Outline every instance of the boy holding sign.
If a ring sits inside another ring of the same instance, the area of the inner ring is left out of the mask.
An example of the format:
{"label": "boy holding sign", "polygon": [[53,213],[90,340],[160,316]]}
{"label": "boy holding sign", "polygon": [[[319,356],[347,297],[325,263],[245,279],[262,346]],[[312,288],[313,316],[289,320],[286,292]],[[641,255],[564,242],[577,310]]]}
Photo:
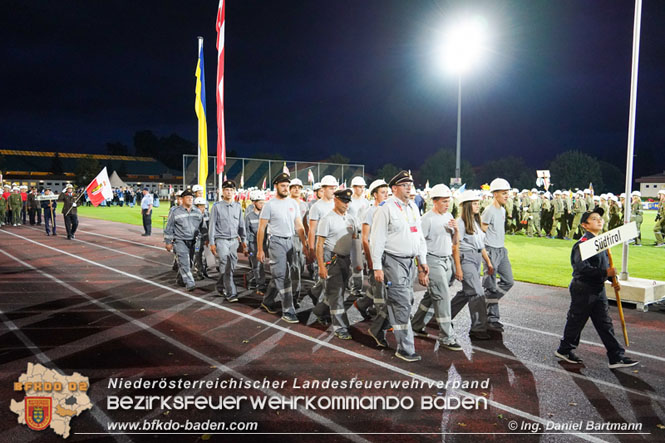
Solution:
{"label": "boy holding sign", "polygon": [[[625,350],[615,337],[612,321],[608,313],[608,301],[605,293],[604,282],[617,274],[616,268],[610,267],[607,251],[603,251],[582,261],[580,249],[580,244],[590,240],[602,233],[604,221],[602,217],[604,213],[603,208],[597,208],[590,212],[586,212],[582,215],[580,223],[586,232],[574,245],[571,252],[571,262],[573,269],[573,278],[570,284],[571,301],[563,336],[555,356],[567,362],[578,364],[583,362],[573,351],[579,344],[581,332],[590,317],[594,326],[606,348],[609,361],[609,369],[636,366],[638,362],[624,356]],[[620,284],[616,281],[616,288]]]}

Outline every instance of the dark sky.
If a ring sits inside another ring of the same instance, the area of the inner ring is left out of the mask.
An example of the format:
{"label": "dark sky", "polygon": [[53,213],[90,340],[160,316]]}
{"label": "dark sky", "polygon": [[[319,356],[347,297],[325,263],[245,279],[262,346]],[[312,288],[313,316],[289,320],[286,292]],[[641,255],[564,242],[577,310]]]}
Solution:
{"label": "dark sky", "polygon": [[[226,120],[228,149],[248,158],[259,152],[278,152],[290,160],[318,160],[337,151],[372,169],[388,162],[413,169],[439,148],[455,148],[457,113],[457,80],[436,67],[435,44],[449,19],[464,11],[485,17],[491,31],[491,52],[484,62],[463,79],[462,157],[475,165],[506,155],[523,156],[531,166],[542,168],[559,152],[576,148],[625,167],[634,4],[629,0],[563,1],[304,0],[300,1],[226,0]],[[193,104],[198,35],[204,36],[210,149],[216,146],[214,82],[216,69],[215,28],[217,1],[20,1],[3,1],[3,25],[0,29],[1,54],[0,147],[5,148],[105,153],[105,143],[116,140],[131,145],[134,132],[148,128],[161,136],[176,133],[195,142],[196,120]],[[637,124],[636,155],[663,152],[665,137],[662,119],[665,109],[665,1],[645,0],[643,12]],[[662,171],[662,162],[636,174]]]}

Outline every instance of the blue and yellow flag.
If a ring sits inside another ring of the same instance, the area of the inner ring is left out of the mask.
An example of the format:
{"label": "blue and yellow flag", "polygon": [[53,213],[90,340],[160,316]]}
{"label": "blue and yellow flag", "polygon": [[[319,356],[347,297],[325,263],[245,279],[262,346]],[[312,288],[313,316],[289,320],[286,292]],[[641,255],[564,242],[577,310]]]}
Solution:
{"label": "blue and yellow flag", "polygon": [[205,196],[206,191],[206,183],[208,175],[208,144],[206,114],[205,84],[204,69],[203,46],[202,38],[199,41],[199,57],[196,69],[195,106],[195,110],[198,120],[198,184],[203,187]]}

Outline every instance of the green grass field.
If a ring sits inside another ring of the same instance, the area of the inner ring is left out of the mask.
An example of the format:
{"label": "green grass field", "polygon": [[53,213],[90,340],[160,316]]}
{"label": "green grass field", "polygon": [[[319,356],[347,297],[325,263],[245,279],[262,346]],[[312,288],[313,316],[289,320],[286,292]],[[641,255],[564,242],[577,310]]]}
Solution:
{"label": "green grass field", "polygon": [[[573,241],[539,238],[530,238],[520,234],[506,237],[506,244],[516,280],[539,284],[566,287],[570,282],[572,270],[570,266],[570,253]],[[629,274],[634,277],[665,281],[665,248],[655,248],[651,246],[655,243],[653,229],[656,211],[645,211],[641,230],[643,247],[631,245],[629,249]],[[79,207],[78,213],[82,216],[143,226],[140,207],[84,207]],[[169,202],[162,202],[159,208],[153,210],[153,226],[162,227],[162,216],[168,215]],[[612,248],[616,268],[621,269],[622,246]]]}
{"label": "green grass field", "polygon": [[[538,238],[530,238],[519,234],[506,236],[506,245],[516,280],[540,284],[565,287],[570,283],[572,271],[570,264],[570,252],[574,242],[556,239]],[[653,229],[656,211],[644,211],[644,219],[641,229],[643,247],[630,245],[629,252],[628,273],[632,277],[665,281],[665,269],[663,265],[665,257],[665,248],[654,248],[655,240]],[[622,251],[622,246],[617,246],[611,249],[616,269],[621,269]]]}
{"label": "green grass field", "polygon": [[[106,207],[102,206],[97,207],[91,206],[78,206],[78,215],[87,217],[143,226],[140,205],[135,205],[133,209],[128,206],[119,207],[117,206]],[[152,221],[154,227],[162,227],[162,216],[167,216],[169,211],[169,202],[161,201],[159,208],[153,208]]]}

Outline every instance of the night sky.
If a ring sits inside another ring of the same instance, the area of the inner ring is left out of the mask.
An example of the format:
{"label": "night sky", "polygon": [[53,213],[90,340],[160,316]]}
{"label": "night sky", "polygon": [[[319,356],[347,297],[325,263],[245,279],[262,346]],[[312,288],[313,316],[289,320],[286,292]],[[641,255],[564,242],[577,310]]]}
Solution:
{"label": "night sky", "polygon": [[[455,148],[457,116],[457,80],[437,65],[436,44],[449,20],[464,11],[484,17],[491,32],[491,50],[486,59],[463,79],[462,156],[476,166],[505,155],[523,156],[531,167],[542,168],[558,153],[575,148],[625,167],[634,4],[629,0],[563,1],[302,0],[292,1],[226,0],[226,120],[228,148],[247,158],[262,152],[279,152],[285,159],[315,161],[337,152],[373,169],[387,162],[414,169],[439,148]],[[206,84],[210,150],[215,151],[216,1],[19,1],[3,1],[3,25],[0,29],[1,55],[0,148],[103,153],[107,142],[120,141],[131,146],[134,132],[148,128],[161,137],[175,133],[195,142],[194,93],[198,35],[205,37]],[[664,152],[665,128],[661,118],[665,111],[665,1],[645,0],[643,12],[637,123],[636,155],[645,157]],[[636,170],[636,175],[661,172],[663,161]]]}

